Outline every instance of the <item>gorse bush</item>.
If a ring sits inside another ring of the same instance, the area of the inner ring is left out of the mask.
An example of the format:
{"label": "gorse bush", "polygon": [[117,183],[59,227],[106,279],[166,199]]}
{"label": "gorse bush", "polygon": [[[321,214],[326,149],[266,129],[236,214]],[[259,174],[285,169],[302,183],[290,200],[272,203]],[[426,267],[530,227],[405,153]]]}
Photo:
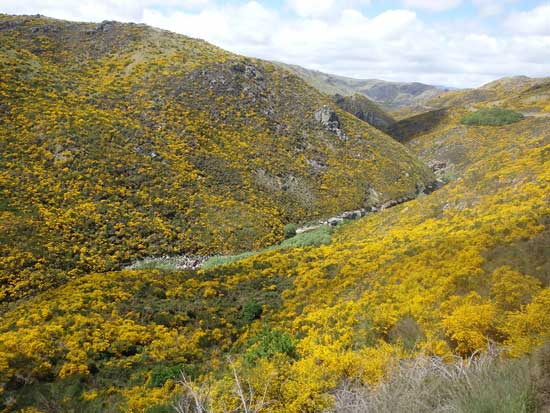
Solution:
{"label": "gorse bush", "polygon": [[[335,107],[348,140],[344,141],[313,118],[314,112],[332,101],[285,70],[268,62],[235,55],[198,40],[140,25],[113,23],[72,23],[40,17],[0,15],[0,198],[0,243],[5,249],[0,256],[0,304],[43,291],[88,273],[116,270],[143,257],[194,253],[199,255],[232,254],[273,245],[283,239],[283,223],[313,219],[321,215],[357,208],[363,203],[365,182],[390,199],[413,193],[418,182],[428,184],[434,179],[429,169],[388,136]],[[319,173],[309,164],[321,160],[331,166]]]}
{"label": "gorse bush", "polygon": [[515,111],[499,108],[489,108],[487,109],[481,109],[465,116],[461,119],[461,123],[465,125],[482,126],[499,126],[514,123],[523,119],[524,117],[521,113],[513,112]]}

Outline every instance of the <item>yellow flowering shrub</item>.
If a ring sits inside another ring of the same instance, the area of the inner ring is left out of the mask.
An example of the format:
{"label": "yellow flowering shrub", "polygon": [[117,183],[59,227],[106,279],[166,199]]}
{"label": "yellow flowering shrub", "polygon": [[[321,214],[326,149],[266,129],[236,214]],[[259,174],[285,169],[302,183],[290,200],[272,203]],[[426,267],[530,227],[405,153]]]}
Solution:
{"label": "yellow flowering shrub", "polygon": [[[315,210],[290,195],[267,190],[284,171],[305,172],[307,153],[292,153],[305,114],[327,102],[325,98],[268,64],[236,57],[204,44],[141,27],[115,25],[112,40],[128,54],[112,56],[105,42],[87,41],[92,58],[80,63],[73,46],[58,56],[54,35],[20,36],[2,30],[0,94],[10,97],[9,118],[2,114],[0,136],[5,161],[0,169],[0,264],[2,311],[0,322],[0,403],[15,411],[39,412],[45,400],[63,411],[166,411],[181,392],[175,381],[180,370],[210,391],[216,408],[240,406],[227,355],[257,395],[265,391],[269,412],[313,412],[332,408],[332,391],[345,381],[375,384],[401,359],[423,354],[471,356],[492,341],[507,347],[511,356],[526,354],[550,338],[550,280],[548,276],[548,243],[550,239],[550,118],[532,117],[500,128],[460,126],[466,107],[451,108],[434,129],[408,142],[408,150],[426,161],[437,160],[450,164],[456,176],[436,192],[335,229],[331,245],[269,251],[223,266],[197,271],[119,271],[120,266],[140,256],[188,251],[206,252],[251,249],[276,241],[289,217],[311,217],[359,205],[374,187],[389,198],[407,192],[414,183],[432,176],[400,147],[342,112],[338,113],[351,139],[326,158],[328,173],[315,178]],[[272,124],[240,91],[237,95],[198,93],[181,78],[205,82],[204,72],[229,74],[251,64],[261,68],[271,88],[292,89],[281,104],[281,123]],[[0,17],[0,23],[14,21],[24,29],[32,24],[42,29],[48,20]],[[322,149],[335,144],[321,127],[310,127]],[[250,319],[243,310],[252,301],[263,310]],[[85,25],[77,40],[93,34],[96,25]],[[283,127],[276,147],[270,130]],[[58,22],[60,31],[70,34],[72,26]],[[267,158],[258,155],[265,152],[281,155]],[[390,162],[387,151],[400,154]]]}

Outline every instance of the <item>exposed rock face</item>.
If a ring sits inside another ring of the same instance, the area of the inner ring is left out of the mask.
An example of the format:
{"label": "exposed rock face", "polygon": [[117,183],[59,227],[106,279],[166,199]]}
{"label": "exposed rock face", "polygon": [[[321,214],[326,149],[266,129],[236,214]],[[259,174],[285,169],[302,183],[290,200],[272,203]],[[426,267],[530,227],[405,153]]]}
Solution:
{"label": "exposed rock face", "polygon": [[351,96],[343,96],[337,93],[333,98],[334,102],[342,109],[382,131],[388,133],[390,129],[396,122],[391,116],[386,113],[376,104],[365,96],[358,94]]}
{"label": "exposed rock face", "polygon": [[327,170],[328,167],[325,161],[321,160],[313,159],[307,159],[306,157],[306,162],[311,166],[313,173],[318,174],[326,170]]}
{"label": "exposed rock face", "polygon": [[455,176],[455,165],[449,161],[445,161],[434,159],[427,161],[428,165],[432,170],[437,178],[438,182],[444,183],[448,181],[454,179],[451,177]]}
{"label": "exposed rock face", "polygon": [[106,33],[111,32],[114,30],[117,23],[114,21],[109,21],[105,20],[100,23],[97,24],[94,29],[90,29],[86,30],[85,31],[86,34],[91,35],[99,33]]}
{"label": "exposed rock face", "polygon": [[340,128],[340,121],[335,111],[327,105],[326,105],[314,113],[315,120],[322,124],[327,130],[331,132],[336,134],[341,140],[347,140],[348,138],[345,134]]}
{"label": "exposed rock face", "polygon": [[325,105],[314,114],[316,120],[322,123],[325,127],[330,128],[336,128],[336,129],[340,127],[340,123],[336,113],[332,110],[329,106]]}
{"label": "exposed rock face", "polygon": [[96,31],[99,32],[108,32],[113,30],[115,26],[116,22],[114,21],[103,21],[96,26]]}
{"label": "exposed rock face", "polygon": [[428,162],[428,166],[435,172],[446,169],[447,167],[447,162],[438,160],[431,160]]}

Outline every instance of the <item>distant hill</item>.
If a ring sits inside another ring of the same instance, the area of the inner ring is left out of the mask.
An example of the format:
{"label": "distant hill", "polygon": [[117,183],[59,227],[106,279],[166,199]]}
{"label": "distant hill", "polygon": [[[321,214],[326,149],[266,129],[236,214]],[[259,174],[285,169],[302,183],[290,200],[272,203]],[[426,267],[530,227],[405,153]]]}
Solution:
{"label": "distant hill", "polygon": [[331,95],[339,94],[345,96],[350,96],[358,93],[364,95],[385,108],[390,110],[394,110],[406,107],[412,107],[423,106],[426,101],[451,89],[439,86],[428,85],[416,82],[410,83],[396,82],[392,82],[374,79],[369,79],[363,80],[350,78],[307,69],[296,65],[277,63],[291,71],[322,92]]}
{"label": "distant hill", "polygon": [[[546,95],[540,93],[542,88],[547,87],[550,83],[550,77],[544,78],[532,78],[525,76],[517,76],[513,77],[507,77],[490,82],[477,89],[453,90],[433,97],[424,103],[428,106],[434,109],[461,105],[469,105],[482,104],[491,102],[495,105],[505,105],[507,101],[515,101],[515,108],[520,102],[518,101],[523,99],[522,106],[528,109],[530,105],[536,107],[541,100],[544,100]],[[529,94],[536,97],[525,100]]]}

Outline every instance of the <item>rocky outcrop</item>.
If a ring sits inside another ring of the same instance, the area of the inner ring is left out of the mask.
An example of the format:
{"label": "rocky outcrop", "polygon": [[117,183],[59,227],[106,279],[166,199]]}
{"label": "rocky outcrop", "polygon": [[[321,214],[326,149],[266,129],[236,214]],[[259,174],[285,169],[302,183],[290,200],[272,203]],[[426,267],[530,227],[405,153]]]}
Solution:
{"label": "rocky outcrop", "polygon": [[95,28],[86,30],[85,33],[91,35],[99,33],[107,33],[112,31],[115,29],[116,23],[115,21],[101,21],[103,22],[96,24]]}
{"label": "rocky outcrop", "polygon": [[322,124],[328,131],[336,134],[340,140],[344,141],[348,139],[346,135],[341,129],[341,124],[336,112],[329,106],[325,105],[314,113],[314,117],[316,121]]}

